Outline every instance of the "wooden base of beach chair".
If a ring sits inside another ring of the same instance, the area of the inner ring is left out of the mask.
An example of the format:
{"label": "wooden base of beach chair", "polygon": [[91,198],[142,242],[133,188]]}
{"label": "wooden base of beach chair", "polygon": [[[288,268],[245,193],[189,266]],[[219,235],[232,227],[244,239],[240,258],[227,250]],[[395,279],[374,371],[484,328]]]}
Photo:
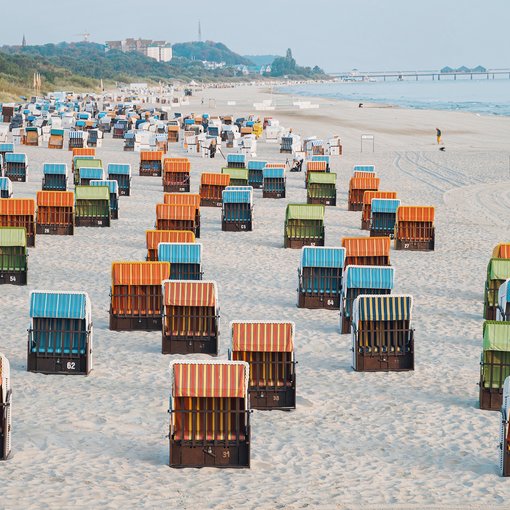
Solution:
{"label": "wooden base of beach chair", "polygon": [[140,168],[139,173],[140,176],[153,177],[161,177],[162,173],[161,174],[161,170],[148,169],[144,169]]}
{"label": "wooden base of beach chair", "polygon": [[118,209],[114,210],[110,210],[110,216],[112,220],[117,220],[119,217],[119,213]]}
{"label": "wooden base of beach chair", "polygon": [[349,334],[351,331],[351,318],[345,316],[341,314],[341,334]]}
{"label": "wooden base of beach chair", "polygon": [[130,188],[119,188],[119,196],[130,196]]}
{"label": "wooden base of beach chair", "polygon": [[27,358],[27,371],[32,372],[48,374],[84,375],[88,375],[91,371],[90,362],[90,355],[83,355],[79,356],[67,354],[49,356],[39,353],[34,353],[29,350]]}
{"label": "wooden base of beach chair", "polygon": [[14,175],[6,171],[5,171],[4,175],[9,178],[12,182],[26,182],[26,175],[20,176],[22,175]]}
{"label": "wooden base of beach chair", "polygon": [[399,250],[420,251],[434,251],[434,240],[427,240],[423,241],[413,240],[401,240],[397,239],[395,242],[395,249]]}
{"label": "wooden base of beach chair", "polygon": [[479,405],[482,410],[498,411],[501,409],[503,397],[503,389],[496,389],[498,388],[491,389],[480,386],[479,397]]}
{"label": "wooden base of beach chair", "polygon": [[157,316],[145,317],[118,317],[110,313],[109,328],[112,331],[161,331],[162,327],[162,318]]}
{"label": "wooden base of beach chair", "polygon": [[[164,192],[173,193],[186,193],[190,192],[190,184],[188,183],[186,184],[170,184],[164,185]],[[202,201],[200,205],[203,205]]]}
{"label": "wooden base of beach chair", "polygon": [[361,223],[361,230],[370,230],[371,225],[371,221],[369,220],[363,220],[362,218]]}
{"label": "wooden base of beach chair", "polygon": [[254,182],[249,179],[248,182],[248,186],[252,186],[254,190],[255,189],[262,189],[263,187],[263,186],[262,182]]}
{"label": "wooden base of beach chair", "polygon": [[394,239],[394,231],[393,229],[389,230],[374,230],[370,229],[370,237],[390,237],[390,239]]}
{"label": "wooden base of beach chair", "polygon": [[320,309],[339,310],[340,304],[340,296],[314,295],[309,295],[298,290],[298,301],[297,306],[298,308],[315,309]]}
{"label": "wooden base of beach chair", "polygon": [[250,221],[243,222],[239,221],[232,222],[222,220],[222,231],[235,232],[252,231],[252,222]]}
{"label": "wooden base of beach chair", "polygon": [[296,408],[296,390],[295,386],[290,387],[265,389],[263,388],[249,388],[250,404],[251,409],[264,410],[288,410]]}
{"label": "wooden base of beach chair", "polygon": [[63,149],[63,144],[55,145],[57,144],[48,144],[48,149]]}
{"label": "wooden base of beach chair", "polygon": [[321,198],[311,197],[307,197],[307,204],[322,204],[326,206],[336,206],[336,197]]}
{"label": "wooden base of beach chair", "polygon": [[365,355],[356,351],[355,356],[354,370],[359,372],[378,371],[382,372],[393,371],[405,371],[414,370],[414,353],[409,353],[402,355],[394,355],[390,353],[386,354],[372,355]]}
{"label": "wooden base of beach chair", "polygon": [[208,354],[214,356],[218,355],[218,337],[216,333],[216,336],[184,336],[175,336],[163,335],[162,340],[162,354],[195,354],[199,353],[204,354]]}
{"label": "wooden base of beach chair", "polygon": [[221,208],[223,204],[221,199],[211,198],[201,198],[200,205],[202,207],[219,207]]}
{"label": "wooden base of beach chair", "polygon": [[250,468],[250,445],[248,441],[233,442],[229,444],[214,445],[212,440],[210,445],[205,445],[201,442],[193,445],[192,441],[176,441],[170,438],[170,467],[180,468],[191,467],[197,468],[204,467],[233,468]]}
{"label": "wooden base of beach chair", "polygon": [[348,202],[348,210],[351,211],[361,211],[362,209],[363,204],[362,203],[358,203]]}
{"label": "wooden base of beach chair", "polygon": [[104,217],[99,218],[81,217],[75,217],[75,223],[76,227],[110,227],[110,218]]}
{"label": "wooden base of beach chair", "polygon": [[277,199],[286,198],[286,194],[285,191],[277,191],[279,192],[273,191],[265,191],[264,189],[263,194],[263,198],[270,198]]}
{"label": "wooden base of beach chair", "polygon": [[306,238],[300,239],[290,238],[284,237],[284,247],[294,249],[300,249],[305,246],[324,246],[324,239],[310,239]]}
{"label": "wooden base of beach chair", "polygon": [[38,223],[36,227],[36,233],[46,235],[74,235],[74,225],[65,225],[43,224]]}
{"label": "wooden base of beach chair", "polygon": [[134,152],[134,146],[124,146],[123,150],[126,152]]}
{"label": "wooden base of beach chair", "polygon": [[22,286],[27,284],[27,271],[2,271],[0,268],[0,285],[4,284],[8,284]]}

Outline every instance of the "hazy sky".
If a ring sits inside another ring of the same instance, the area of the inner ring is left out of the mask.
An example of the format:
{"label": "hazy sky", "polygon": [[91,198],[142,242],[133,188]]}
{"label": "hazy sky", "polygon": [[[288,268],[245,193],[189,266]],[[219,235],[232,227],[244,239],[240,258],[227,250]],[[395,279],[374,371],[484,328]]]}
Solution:
{"label": "hazy sky", "polygon": [[173,43],[198,39],[198,20],[201,19],[203,39],[223,42],[236,52],[243,54],[282,54],[290,46],[298,63],[305,65],[319,65],[328,71],[357,69],[368,70],[399,70],[436,69],[448,65],[453,67],[483,65],[490,68],[510,66],[510,44],[508,36],[508,25],[510,18],[510,0],[253,0],[192,0],[86,0],[77,3],[66,0],[23,0],[22,5],[10,0],[0,0],[0,18],[7,17],[0,32],[0,44],[21,44],[22,34],[26,34],[28,44],[80,40],[79,33],[90,32],[92,41],[102,43],[106,40],[138,37],[167,40]]}

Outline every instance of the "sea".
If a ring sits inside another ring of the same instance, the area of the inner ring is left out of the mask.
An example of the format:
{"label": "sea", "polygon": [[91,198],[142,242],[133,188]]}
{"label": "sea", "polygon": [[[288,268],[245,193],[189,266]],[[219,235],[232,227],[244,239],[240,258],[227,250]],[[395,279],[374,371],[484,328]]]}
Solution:
{"label": "sea", "polygon": [[510,78],[506,75],[495,79],[477,78],[472,80],[464,77],[455,80],[451,77],[443,77],[440,81],[429,78],[421,78],[417,81],[413,79],[405,79],[401,81],[340,82],[305,84],[279,88],[278,90],[287,94],[311,97],[331,98],[358,102],[379,103],[417,109],[430,109],[471,112],[476,114],[510,116]]}

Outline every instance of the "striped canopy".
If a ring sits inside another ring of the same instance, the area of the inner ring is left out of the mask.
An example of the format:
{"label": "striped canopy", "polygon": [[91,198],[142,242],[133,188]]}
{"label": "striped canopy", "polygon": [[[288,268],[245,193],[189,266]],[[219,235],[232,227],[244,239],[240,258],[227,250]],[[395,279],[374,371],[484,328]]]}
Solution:
{"label": "striped canopy", "polygon": [[165,261],[171,264],[175,263],[192,264],[201,264],[202,247],[201,243],[179,243],[159,243],[158,248],[158,261]]}
{"label": "striped canopy", "polygon": [[91,307],[89,298],[87,293],[81,292],[40,291],[32,291],[30,294],[30,318],[51,318],[74,319],[86,319],[90,321],[91,315]]}
{"label": "striped canopy", "polygon": [[396,199],[389,199],[373,198],[371,204],[371,212],[376,213],[395,214],[400,204],[400,200]]}
{"label": "striped canopy", "polygon": [[200,207],[201,198],[199,194],[185,193],[164,193],[164,204],[183,205],[192,205],[198,207],[196,208]]}
{"label": "striped canopy", "polygon": [[190,231],[172,230],[146,230],[146,243],[148,249],[157,249],[160,243],[195,243],[195,237],[194,233]]}
{"label": "striped canopy", "polygon": [[243,203],[252,204],[253,198],[253,192],[248,189],[242,190],[226,189],[222,191],[222,198],[223,204],[230,203]]}
{"label": "striped canopy", "polygon": [[314,172],[309,173],[308,180],[308,184],[323,184],[336,185],[337,173]]}
{"label": "striped canopy", "polygon": [[344,275],[344,291],[349,288],[366,289],[393,289],[394,285],[394,278],[395,268],[388,266],[361,266],[351,265],[346,268]]}
{"label": "striped canopy", "polygon": [[360,295],[355,300],[353,306],[353,319],[355,323],[359,321],[381,321],[404,320],[411,320],[412,304],[412,296],[406,295]]}
{"label": "striped canopy", "polygon": [[397,221],[400,222],[406,221],[419,222],[427,222],[434,223],[434,207],[430,206],[400,206],[397,211]]}
{"label": "striped canopy", "polygon": [[306,163],[306,168],[308,172],[326,172],[327,168],[327,162],[325,161],[320,161],[308,160]]}
{"label": "striped canopy", "polygon": [[342,246],[346,248],[346,256],[350,257],[355,256],[389,256],[390,252],[390,237],[344,237],[342,240]]}
{"label": "striped canopy", "polygon": [[172,397],[214,397],[247,398],[249,367],[248,363],[237,361],[188,361],[181,360],[171,362],[170,367],[172,382]]}
{"label": "striped canopy", "polygon": [[43,166],[43,174],[50,175],[63,175],[67,176],[68,172],[67,165],[65,164],[49,163],[45,163]]}
{"label": "striped canopy", "polygon": [[37,203],[38,207],[74,207],[74,193],[71,191],[54,191],[44,190],[37,192]]}
{"label": "striped canopy", "polygon": [[103,168],[102,160],[98,159],[94,159],[93,157],[87,156],[80,156],[82,157],[75,158],[74,161],[74,166],[75,170],[81,170],[79,169],[83,167],[94,168]]}
{"label": "striped canopy", "polygon": [[95,148],[86,147],[78,148],[73,148],[72,151],[73,159],[76,157],[84,156],[88,156],[95,157],[96,152]]}
{"label": "striped canopy", "polygon": [[285,176],[285,167],[271,168],[267,166],[263,169],[263,177],[264,179],[279,178],[284,178]]}
{"label": "striped canopy", "polygon": [[104,186],[108,187],[110,194],[114,194],[118,195],[119,191],[118,185],[118,181],[116,180],[91,180],[90,182],[90,186]]}
{"label": "striped canopy", "polygon": [[369,190],[364,192],[363,197],[363,206],[370,205],[374,198],[393,199],[397,199],[397,192],[391,191],[379,191]]}
{"label": "striped canopy", "polygon": [[3,154],[7,153],[14,152],[14,144],[10,143],[1,143],[0,146],[0,152],[5,153]]}
{"label": "striped canopy", "polygon": [[230,182],[230,175],[222,173],[223,174],[215,173],[201,173],[201,185],[205,185],[228,186]]}
{"label": "striped canopy", "polygon": [[500,259],[492,258],[489,262],[487,269],[487,280],[505,280],[510,278],[510,259]]}
{"label": "striped canopy", "polygon": [[35,216],[35,206],[36,204],[34,199],[22,198],[8,198],[4,199],[0,199],[0,215],[12,215]]}
{"label": "striped canopy", "polygon": [[27,158],[26,154],[22,153],[6,153],[4,157],[6,163],[25,163],[27,162]]}
{"label": "striped canopy", "polygon": [[179,220],[195,221],[196,217],[196,213],[197,209],[196,206],[184,205],[156,204],[156,219]]}
{"label": "striped canopy", "polygon": [[[80,139],[84,138],[84,132],[82,131],[70,131],[69,134],[69,138],[72,139]],[[81,124],[82,126],[86,125],[82,122],[77,122],[76,125],[77,125]]]}
{"label": "striped canopy", "polygon": [[222,168],[222,174],[228,175],[230,176],[230,180],[234,179],[241,180],[247,180],[248,178],[248,169],[244,168]]}
{"label": "striped canopy", "polygon": [[248,169],[251,170],[263,170],[267,163],[266,161],[252,160],[250,161],[248,161]]}
{"label": "striped canopy", "polygon": [[380,183],[380,179],[371,177],[351,177],[349,184],[349,189],[352,190],[356,189],[363,190],[378,190]]}
{"label": "striped canopy", "polygon": [[245,154],[227,154],[227,162],[230,163],[245,163],[246,159],[246,158]]}
{"label": "striped canopy", "polygon": [[354,165],[353,170],[353,172],[359,171],[364,172],[375,172],[375,166],[373,165]]}
{"label": "striped canopy", "polygon": [[507,259],[510,258],[510,243],[499,243],[493,250],[492,257],[495,258]]}
{"label": "striped canopy", "polygon": [[251,352],[293,352],[294,348],[294,323],[290,322],[277,322],[249,321],[239,322],[235,321],[231,323],[232,347],[232,351]]}
{"label": "striped canopy", "polygon": [[330,160],[330,156],[328,155],[313,155],[312,157],[312,161],[321,161],[326,162],[329,166]]}
{"label": "striped canopy", "polygon": [[318,267],[339,268],[343,268],[345,257],[345,248],[316,247],[308,246],[302,247],[301,256],[301,268],[308,267]]}
{"label": "striped canopy", "polygon": [[140,154],[140,160],[143,161],[161,161],[163,158],[163,151],[141,151]]}
{"label": "striped canopy", "polygon": [[18,227],[0,227],[0,247],[26,247],[26,229]]}
{"label": "striped canopy", "polygon": [[167,262],[156,262],[114,262],[112,265],[112,285],[161,285],[162,281],[168,279],[170,275],[170,264]]}
{"label": "striped canopy", "polygon": [[288,204],[286,211],[286,220],[292,219],[307,220],[317,220],[324,221],[325,206],[321,204]]}
{"label": "striped canopy", "polygon": [[93,167],[81,166],[79,169],[79,174],[80,178],[88,179],[103,180],[104,178],[104,169],[101,167]]}
{"label": "striped canopy", "polygon": [[107,170],[109,176],[112,175],[126,175],[131,176],[131,165],[127,164],[109,164]]}
{"label": "striped canopy", "polygon": [[99,187],[88,185],[90,186],[75,186],[75,197],[76,201],[81,200],[107,200],[109,203],[110,197],[109,188],[103,186]]}
{"label": "striped canopy", "polygon": [[492,321],[485,321],[483,327],[483,350],[510,352],[510,322]]}
{"label": "striped canopy", "polygon": [[208,307],[216,307],[218,302],[216,282],[212,281],[167,280],[166,280],[163,283],[163,295],[164,305],[169,306],[185,306]]}
{"label": "striped canopy", "polygon": [[163,162],[164,171],[170,173],[189,173],[191,169],[191,164],[188,158],[165,158]]}

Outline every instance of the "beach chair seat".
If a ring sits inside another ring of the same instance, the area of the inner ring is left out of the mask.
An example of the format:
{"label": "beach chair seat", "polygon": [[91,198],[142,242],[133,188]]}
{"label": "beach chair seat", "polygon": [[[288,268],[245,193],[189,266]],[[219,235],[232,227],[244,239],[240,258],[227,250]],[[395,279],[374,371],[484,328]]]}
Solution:
{"label": "beach chair seat", "polygon": [[66,164],[59,164],[45,163],[43,166],[43,172],[42,189],[48,191],[66,191],[67,189],[68,172]]}
{"label": "beach chair seat", "polygon": [[28,177],[28,158],[26,154],[20,153],[6,153],[4,157],[3,169],[4,171],[4,177],[8,177],[11,181],[16,182],[26,182]]}
{"label": "beach chair seat", "polygon": [[[248,388],[248,375],[249,367],[247,363],[236,361],[192,361],[188,362],[179,360],[170,364],[172,387],[170,402],[170,459],[169,463],[171,467],[250,467],[250,436]],[[209,382],[218,380],[229,381],[221,385],[213,385]]]}
{"label": "beach chair seat", "polygon": [[268,162],[264,161],[250,160],[247,165],[248,171],[248,185],[253,187],[255,189],[261,189],[263,186],[263,170]]}
{"label": "beach chair seat", "polygon": [[325,209],[324,205],[318,204],[287,204],[284,232],[284,248],[301,248],[304,246],[324,246],[325,239],[324,216]]}
{"label": "beach chair seat", "polygon": [[66,235],[73,235],[75,222],[74,211],[74,193],[70,191],[37,191],[37,205],[38,209],[36,230],[37,234]]}
{"label": "beach chair seat", "polygon": [[110,192],[108,187],[104,186],[80,186],[75,186],[75,222],[76,226],[95,227],[109,227],[111,218],[110,197]]}
{"label": "beach chair seat", "polygon": [[119,196],[130,196],[131,182],[131,165],[127,164],[121,164],[116,163],[112,164],[109,164],[107,170],[108,180],[116,180],[118,184]]}
{"label": "beach chair seat", "polygon": [[236,186],[230,185],[222,193],[222,231],[229,231],[233,232],[246,231],[252,231],[253,227],[253,188],[246,186]]}
{"label": "beach chair seat", "polygon": [[275,167],[268,164],[263,168],[263,198],[273,198],[278,199],[286,197],[286,189],[285,166],[284,164]]}
{"label": "beach chair seat", "polygon": [[336,199],[337,195],[336,186],[336,179],[337,175],[334,173],[318,172],[314,171],[310,173],[307,182],[307,204],[322,204],[328,206],[336,206]]}

